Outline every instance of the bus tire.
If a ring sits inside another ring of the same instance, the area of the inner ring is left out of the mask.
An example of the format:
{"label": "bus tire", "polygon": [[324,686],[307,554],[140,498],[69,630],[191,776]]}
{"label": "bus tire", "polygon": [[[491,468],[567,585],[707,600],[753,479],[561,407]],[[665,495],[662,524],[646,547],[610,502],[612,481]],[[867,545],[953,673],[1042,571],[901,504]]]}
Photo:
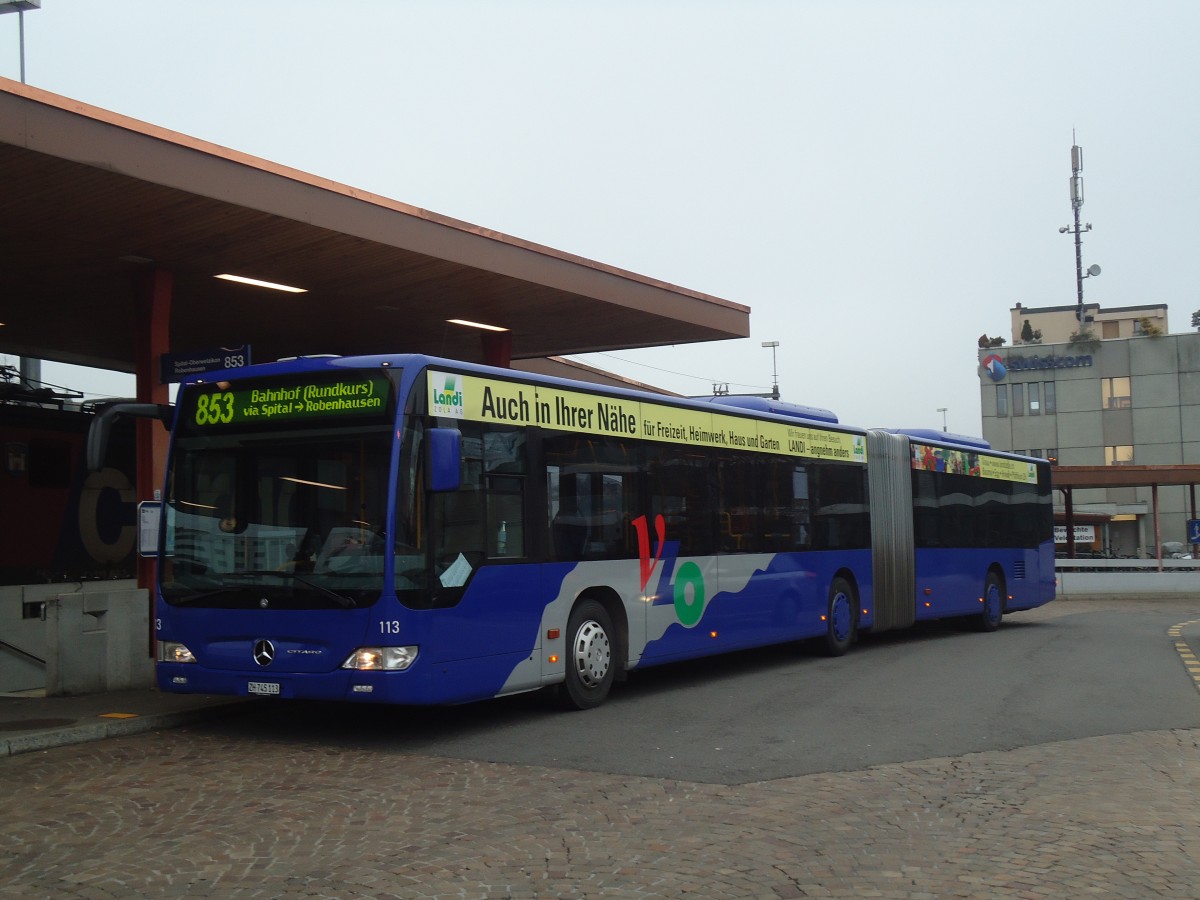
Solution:
{"label": "bus tire", "polygon": [[836,657],[844,655],[849,649],[855,638],[857,618],[857,599],[853,588],[849,581],[842,576],[834,578],[830,588],[826,620],[826,632],[823,639],[822,648],[826,656]]}
{"label": "bus tire", "polygon": [[994,632],[999,628],[1003,614],[1004,600],[1001,579],[993,570],[987,574],[982,601],[982,609],[975,619],[974,623],[977,630],[981,632]]}
{"label": "bus tire", "polygon": [[566,632],[568,640],[565,656],[565,679],[559,694],[562,705],[569,709],[581,710],[593,708],[604,702],[613,684],[616,668],[613,651],[615,644],[611,616],[597,600],[584,599],[575,606],[569,618]]}

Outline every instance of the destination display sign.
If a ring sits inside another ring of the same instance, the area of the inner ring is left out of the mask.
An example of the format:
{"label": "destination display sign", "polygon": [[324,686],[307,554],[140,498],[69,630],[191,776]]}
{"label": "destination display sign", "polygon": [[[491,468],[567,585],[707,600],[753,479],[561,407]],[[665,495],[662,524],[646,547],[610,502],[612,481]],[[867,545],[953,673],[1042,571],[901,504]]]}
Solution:
{"label": "destination display sign", "polygon": [[964,475],[1028,484],[1036,484],[1038,480],[1036,463],[988,455],[977,451],[959,450],[914,443],[911,446],[913,469]]}
{"label": "destination display sign", "polygon": [[759,420],[744,417],[533,384],[487,379],[465,374],[431,371],[428,375],[429,405],[432,415],[480,422],[543,427],[551,429],[706,447],[733,449],[857,463],[866,463],[865,436],[805,425]]}
{"label": "destination display sign", "polygon": [[200,429],[256,422],[264,424],[331,417],[379,414],[387,408],[390,386],[388,378],[349,377],[315,380],[310,376],[301,375],[290,379],[274,379],[260,386],[223,388],[219,383],[186,390],[182,421]]}

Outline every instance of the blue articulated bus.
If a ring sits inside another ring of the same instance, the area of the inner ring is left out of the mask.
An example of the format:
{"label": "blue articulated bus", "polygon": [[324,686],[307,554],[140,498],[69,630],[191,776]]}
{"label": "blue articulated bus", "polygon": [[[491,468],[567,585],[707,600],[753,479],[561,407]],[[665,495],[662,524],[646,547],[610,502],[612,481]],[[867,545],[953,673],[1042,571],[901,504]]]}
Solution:
{"label": "blue articulated bus", "polygon": [[831,655],[843,654],[861,632],[902,628],[924,619],[967,616],[983,631],[995,630],[1004,614],[1041,605],[1054,598],[1052,510],[1047,462],[991,451],[985,443],[939,433],[849,429],[826,411],[752,398],[685,399],[538,376],[418,355],[298,359],[194,378],[181,385],[175,408],[164,500],[156,611],[158,685],[164,691],[412,704],[454,704],[550,687],[569,709],[603,703],[614,681],[644,667],[770,644],[814,638]]}

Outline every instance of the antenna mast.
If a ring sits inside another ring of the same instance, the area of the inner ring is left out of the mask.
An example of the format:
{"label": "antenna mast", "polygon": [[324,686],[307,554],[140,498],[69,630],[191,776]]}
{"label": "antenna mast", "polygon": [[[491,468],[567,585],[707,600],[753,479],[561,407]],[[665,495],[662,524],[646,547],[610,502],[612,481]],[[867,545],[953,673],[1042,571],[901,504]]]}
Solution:
{"label": "antenna mast", "polygon": [[[1084,200],[1083,182],[1081,173],[1083,169],[1083,157],[1082,148],[1074,142],[1071,150],[1072,174],[1070,181],[1070,191],[1074,225],[1073,229],[1066,226],[1059,228],[1060,233],[1072,233],[1074,237],[1077,284],[1077,310],[1076,315],[1079,322],[1079,334],[1085,331],[1085,319],[1083,293],[1083,279],[1100,274],[1100,267],[1096,265],[1090,266],[1085,274],[1082,264],[1081,237],[1082,233],[1092,230],[1092,225],[1088,223],[1081,224],[1080,213]],[[1076,135],[1073,129],[1073,142]]]}

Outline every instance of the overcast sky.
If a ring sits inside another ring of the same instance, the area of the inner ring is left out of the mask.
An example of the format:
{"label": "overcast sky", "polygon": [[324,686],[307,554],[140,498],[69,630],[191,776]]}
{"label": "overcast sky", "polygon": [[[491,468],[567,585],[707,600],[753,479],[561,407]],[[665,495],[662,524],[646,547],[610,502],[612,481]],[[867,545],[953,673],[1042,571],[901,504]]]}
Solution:
{"label": "overcast sky", "polygon": [[[798,0],[774,2],[518,0],[247,0],[243,3],[44,0],[42,9],[24,14],[27,82],[38,87],[424,208],[752,307],[750,340],[592,355],[584,361],[683,393],[706,394],[716,381],[746,392],[770,388],[773,359],[761,342],[778,339],[778,375],[784,399],[829,408],[854,425],[940,427],[980,434],[977,340],[981,333],[1009,338],[1009,309],[1075,303],[1075,266],[1068,187],[1072,134],[1085,151],[1084,266],[1099,263],[1104,273],[1085,282],[1085,300],[1110,306],[1168,303],[1171,331],[1187,330],[1200,298],[1194,265],[1199,181],[1200,4],[1194,0],[911,0]],[[19,78],[18,16],[0,16],[0,75]]]}

